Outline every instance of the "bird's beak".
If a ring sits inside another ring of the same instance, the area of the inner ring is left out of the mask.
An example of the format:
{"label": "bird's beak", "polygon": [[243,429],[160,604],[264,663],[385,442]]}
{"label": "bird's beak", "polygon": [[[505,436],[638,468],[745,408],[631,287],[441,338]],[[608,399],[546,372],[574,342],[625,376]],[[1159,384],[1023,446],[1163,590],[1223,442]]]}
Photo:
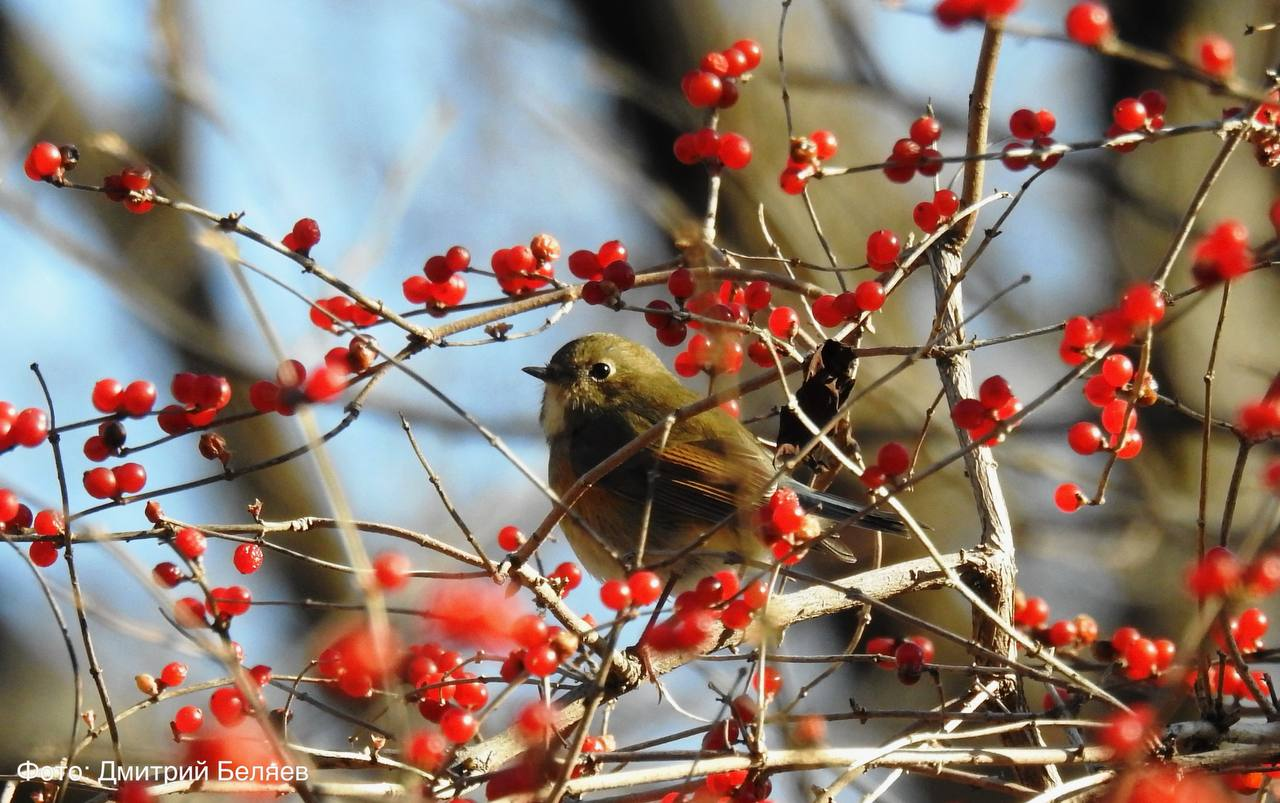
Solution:
{"label": "bird's beak", "polygon": [[544,382],[548,381],[550,377],[550,372],[548,368],[544,366],[530,366],[522,368],[522,371]]}

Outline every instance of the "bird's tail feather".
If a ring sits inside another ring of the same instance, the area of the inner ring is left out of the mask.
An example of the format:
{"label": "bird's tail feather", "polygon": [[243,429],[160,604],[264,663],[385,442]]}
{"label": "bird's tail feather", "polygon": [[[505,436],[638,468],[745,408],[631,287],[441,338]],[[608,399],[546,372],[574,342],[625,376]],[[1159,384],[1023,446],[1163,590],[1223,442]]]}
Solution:
{"label": "bird's tail feather", "polygon": [[[840,521],[857,516],[865,510],[866,506],[838,496],[810,488],[799,483],[790,486],[796,493],[801,503],[808,512],[836,521]],[[904,522],[892,511],[877,509],[865,514],[856,525],[869,530],[875,530],[905,536],[906,530]]]}

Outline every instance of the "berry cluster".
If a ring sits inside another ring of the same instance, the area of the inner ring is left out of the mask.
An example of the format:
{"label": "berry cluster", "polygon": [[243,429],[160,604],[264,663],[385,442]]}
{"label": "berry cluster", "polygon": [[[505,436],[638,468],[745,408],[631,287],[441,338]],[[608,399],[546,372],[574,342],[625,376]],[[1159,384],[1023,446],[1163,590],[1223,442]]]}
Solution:
{"label": "berry cluster", "polygon": [[925,115],[914,120],[909,128],[907,137],[896,140],[892,147],[883,170],[885,176],[893,183],[905,183],[914,178],[917,172],[922,176],[931,177],[936,176],[942,170],[941,154],[933,147],[940,137],[942,131],[940,122],[931,115]]}
{"label": "berry cluster", "polygon": [[882,668],[896,670],[899,681],[905,685],[913,685],[919,681],[925,670],[925,665],[933,661],[935,654],[935,648],[931,640],[924,636],[916,635],[900,639],[892,637],[873,637],[867,641],[865,649],[868,654],[879,657],[876,665]]}
{"label": "berry cluster", "polygon": [[42,444],[49,435],[49,423],[47,414],[39,408],[28,408],[18,411],[15,406],[6,401],[0,401],[0,454],[18,446],[33,448]]}
{"label": "berry cluster", "polygon": [[820,173],[823,161],[833,158],[838,150],[838,140],[830,130],[820,129],[814,131],[807,137],[796,137],[791,140],[789,158],[779,178],[780,187],[787,194],[798,195],[804,192],[809,179]]}
{"label": "berry cluster", "polygon": [[[41,510],[32,517],[29,508],[25,505],[17,505],[16,511],[9,519],[2,519],[7,511],[0,511],[0,515],[6,530],[14,530],[31,526],[36,534],[50,539],[33,541],[29,547],[29,557],[36,566],[45,567],[52,565],[57,560],[61,541],[60,537],[65,534],[65,523],[61,513],[49,509]],[[0,506],[8,506],[7,495],[11,496],[10,492],[0,492]],[[12,501],[16,503],[16,496]]]}
{"label": "berry cluster", "polygon": [[577,636],[557,626],[548,626],[538,614],[527,614],[514,620],[511,626],[511,636],[519,647],[509,653],[501,668],[500,674],[509,684],[525,673],[534,677],[547,677],[556,671],[562,663],[576,652],[579,642]]}
{"label": "berry cluster", "polygon": [[194,428],[205,427],[212,423],[218,412],[228,405],[232,397],[232,390],[227,377],[215,375],[199,375],[187,372],[181,372],[174,375],[170,387],[171,393],[177,404],[166,405],[157,416],[157,423],[164,432],[171,435],[180,434]]}
{"label": "berry cluster", "polygon": [[[951,410],[951,418],[957,426],[967,431],[970,438],[975,441],[986,439],[995,429],[998,423],[1014,416],[1022,409],[1022,404],[1013,393],[1009,384],[1002,376],[996,375],[983,381],[979,387],[978,398],[968,398],[959,400]],[[985,445],[994,446],[1003,439],[1004,435],[986,440]]]}
{"label": "berry cluster", "polygon": [[949,222],[959,209],[959,198],[954,192],[948,189],[941,189],[935,192],[931,201],[922,201],[913,208],[913,220],[920,229],[929,234],[933,234],[945,223]]}
{"label": "berry cluster", "polygon": [[806,544],[821,534],[817,521],[809,517],[793,489],[779,488],[772,493],[766,503],[759,508],[756,515],[761,538],[771,550],[775,558],[787,565],[794,565],[807,553]]}
{"label": "berry cluster", "polygon": [[371,326],[381,320],[377,314],[345,296],[334,296],[329,298],[317,299],[310,310],[309,317],[312,323],[320,329],[333,333],[339,332],[341,328],[334,319],[347,322],[357,327]]}
{"label": "berry cluster", "polygon": [[1070,8],[1065,19],[1065,32],[1070,39],[1087,47],[1095,47],[1115,36],[1109,9],[1103,4],[1096,2],[1080,2]]}
{"label": "berry cluster", "polygon": [[935,17],[944,27],[955,28],[970,20],[984,21],[997,17],[1001,17],[1013,12],[1020,3],[1020,0],[942,0],[934,8]]}
{"label": "berry cluster", "polygon": [[[1113,108],[1112,115],[1113,121],[1105,133],[1108,138],[1114,138],[1126,133],[1141,131],[1149,132],[1161,129],[1164,125],[1164,115],[1167,109],[1167,100],[1164,94],[1158,90],[1148,89],[1135,98],[1125,98],[1117,102]],[[1132,142],[1124,144],[1112,145],[1112,149],[1118,152],[1131,152],[1141,143]]]}
{"label": "berry cluster", "polygon": [[[729,570],[722,570],[700,579],[695,588],[678,594],[674,601],[674,615],[650,628],[644,636],[644,644],[653,649],[666,652],[683,652],[696,651],[707,644],[717,620],[727,629],[742,630],[749,626],[756,612],[764,608],[768,598],[768,586],[758,579],[743,588],[737,575]],[[634,600],[635,589],[631,589]]]}
{"label": "berry cluster", "polygon": [[145,380],[136,380],[125,386],[113,378],[104,378],[95,383],[90,398],[95,409],[106,414],[126,415],[135,418],[144,416],[151,412],[157,398],[157,390],[154,384]]}
{"label": "berry cluster", "polygon": [[[1067,434],[1068,445],[1078,454],[1089,455],[1101,450],[1114,451],[1120,459],[1131,459],[1139,453],[1144,442],[1138,428],[1137,405],[1147,406],[1155,401],[1154,381],[1148,372],[1139,388],[1133,382],[1135,371],[1132,361],[1124,354],[1114,353],[1103,358],[1099,372],[1087,380],[1082,392],[1090,404],[1100,409],[1101,428],[1089,422],[1078,422],[1070,427]],[[1110,435],[1110,439],[1104,439],[1103,430]]]}
{"label": "berry cluster", "polygon": [[259,412],[290,416],[295,413],[298,405],[307,402],[325,402],[334,398],[348,386],[348,375],[369,367],[375,354],[364,336],[357,335],[346,348],[336,347],[326,354],[324,364],[309,372],[297,359],[284,360],[277,368],[276,381],[260,380],[252,384],[249,391],[250,404]]}
{"label": "berry cluster", "polygon": [[503,292],[511,296],[521,296],[530,294],[544,287],[554,279],[554,268],[551,263],[560,256],[561,250],[558,241],[549,234],[537,234],[531,240],[529,246],[515,246],[495,251],[491,256],[490,265]]}
{"label": "berry cluster", "polygon": [[730,48],[723,51],[711,51],[704,55],[698,69],[689,71],[681,78],[681,90],[686,100],[696,108],[728,108],[737,102],[739,95],[739,81],[746,80],[745,76],[759,65],[762,59],[762,49],[756,41],[748,39],[736,41]]}
{"label": "berry cluster", "polygon": [[1009,155],[1012,150],[1030,148],[1038,150],[1047,150],[1056,143],[1050,135],[1056,127],[1056,119],[1052,112],[1043,108],[1037,111],[1026,108],[1019,108],[1010,116],[1009,129],[1014,140],[1005,145],[1002,162],[1007,169],[1020,172],[1034,162],[1038,169],[1046,170],[1055,166],[1061,160],[1061,154],[1055,153],[1044,154],[1034,157]]}
{"label": "berry cluster", "polygon": [[621,294],[635,286],[635,272],[627,260],[628,250],[620,240],[612,240],[602,244],[594,253],[584,248],[573,252],[568,259],[570,272],[579,278],[586,280],[581,297],[588,305],[616,305],[621,303]]}
{"label": "berry cluster", "polygon": [[673,151],[677,160],[683,164],[690,165],[702,162],[714,171],[720,166],[736,170],[745,168],[751,162],[752,150],[749,140],[743,135],[732,132],[718,132],[713,128],[706,127],[693,132],[681,133],[674,142]]}
{"label": "berry cluster", "polygon": [[467,287],[465,279],[461,274],[469,269],[471,256],[468,250],[462,246],[456,245],[449,248],[444,255],[434,255],[426,260],[421,275],[415,274],[403,281],[402,289],[405,299],[413,304],[425,304],[432,313],[441,314],[447,309],[459,305],[465,296]]}
{"label": "berry cluster", "polygon": [[655,573],[648,571],[639,571],[630,575],[626,580],[616,579],[607,580],[601,587],[600,598],[605,607],[611,610],[620,611],[632,606],[645,606],[657,601],[662,591],[663,585],[660,579]]}
{"label": "berry cluster", "polygon": [[103,193],[108,200],[120,203],[130,212],[143,215],[154,207],[154,192],[151,188],[152,171],[146,166],[131,166],[123,169],[120,173],[104,177],[102,183]]}
{"label": "berry cluster", "polygon": [[1240,595],[1257,597],[1271,594],[1280,589],[1280,553],[1270,551],[1260,554],[1247,564],[1242,564],[1232,551],[1224,547],[1215,547],[1206,551],[1205,555],[1187,570],[1186,582],[1188,590],[1199,599]]}
{"label": "berry cluster", "polygon": [[1248,272],[1253,264],[1254,256],[1248,244],[1248,229],[1237,220],[1226,220],[1221,222],[1197,242],[1193,254],[1192,275],[1198,285],[1203,287],[1225,281],[1230,281]]}
{"label": "berry cluster", "polygon": [[1123,294],[1117,306],[1103,311],[1091,317],[1077,316],[1064,323],[1064,332],[1058,355],[1066,365],[1078,365],[1086,360],[1095,346],[1122,348],[1132,343],[1136,335],[1143,333],[1164,318],[1166,306],[1162,291],[1154,285],[1140,284],[1131,287]]}
{"label": "berry cluster", "polygon": [[830,328],[858,319],[863,313],[876,311],[883,306],[886,295],[883,283],[875,280],[867,280],[860,283],[852,290],[836,295],[825,294],[814,301],[812,307],[814,318],[820,325]]}
{"label": "berry cluster", "polygon": [[910,451],[902,444],[898,442],[890,442],[885,444],[878,450],[876,463],[868,466],[862,476],[863,483],[871,488],[881,487],[890,478],[896,479],[910,470],[912,460]]}
{"label": "berry cluster", "polygon": [[112,467],[97,467],[84,472],[82,480],[84,488],[89,495],[98,499],[117,499],[126,494],[137,493],[145,487],[147,476],[145,469],[140,463],[128,462]]}
{"label": "berry cluster", "polygon": [[311,249],[321,240],[321,233],[317,222],[311,218],[302,218],[295,222],[290,232],[283,236],[281,243],[287,248],[303,256],[308,256]]}

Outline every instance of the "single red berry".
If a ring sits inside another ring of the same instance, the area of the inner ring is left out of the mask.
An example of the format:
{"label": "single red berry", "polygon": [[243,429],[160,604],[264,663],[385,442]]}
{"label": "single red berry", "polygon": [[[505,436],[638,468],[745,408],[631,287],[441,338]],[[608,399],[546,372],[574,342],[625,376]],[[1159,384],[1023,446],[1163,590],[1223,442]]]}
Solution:
{"label": "single red berry", "polygon": [[37,408],[26,408],[20,412],[13,418],[8,437],[15,443],[24,447],[33,448],[43,443],[47,436],[49,429],[48,418],[45,412]]}
{"label": "single red berry", "polygon": [[833,295],[822,295],[812,303],[812,309],[815,320],[823,327],[836,327],[844,321],[844,316],[842,312],[837,306],[837,297]]}
{"label": "single red berry", "polygon": [[835,134],[829,130],[821,129],[812,132],[809,137],[816,148],[816,155],[818,159],[824,161],[833,158],[838,150],[838,140]]}
{"label": "single red berry", "polygon": [[1007,381],[1002,376],[996,375],[984,380],[979,388],[979,401],[989,410],[1000,410],[1015,397]]}
{"label": "single red berry", "polygon": [[580,585],[582,578],[582,570],[576,563],[570,562],[563,562],[550,575],[551,578],[558,578],[563,580],[563,587],[562,596]]}
{"label": "single red berry", "polygon": [[793,168],[789,166],[781,172],[779,179],[779,185],[786,194],[797,195],[804,193],[809,178],[813,176],[815,172],[811,165],[800,168]]}
{"label": "single red berry", "polygon": [[145,487],[147,475],[144,466],[134,462],[130,462],[115,467],[111,469],[114,476],[118,493],[137,493]]}
{"label": "single red berry", "polygon": [[[1142,751],[1149,736],[1154,717],[1150,709],[1142,706],[1136,706],[1130,711],[1121,711],[1111,715],[1107,725],[1101,732],[1099,741],[1116,752],[1118,758],[1127,758],[1136,755]],[[1163,799],[1161,795],[1155,799]]]}
{"label": "single red berry", "polygon": [[30,560],[38,567],[47,567],[56,562],[59,555],[59,549],[53,542],[47,541],[33,541],[28,548]]}
{"label": "single red berry", "polygon": [[951,416],[955,424],[964,429],[969,430],[977,429],[985,425],[991,418],[989,409],[977,399],[962,399],[952,408]]}
{"label": "single red berry", "polygon": [[1090,422],[1081,421],[1071,426],[1068,432],[1068,443],[1073,450],[1079,454],[1086,455],[1095,453],[1103,445],[1102,432],[1098,426]]}
{"label": "single red berry", "polygon": [[959,198],[954,192],[948,189],[940,189],[933,195],[933,204],[940,216],[944,219],[949,219],[959,210]]}
{"label": "single red berry", "polygon": [[934,204],[926,201],[918,203],[913,209],[913,220],[918,227],[923,231],[930,234],[936,231],[941,221],[941,216]]}
{"label": "single red berry", "polygon": [[602,602],[606,608],[617,611],[626,607],[631,603],[632,595],[631,589],[628,583],[621,580],[614,579],[606,582],[602,585],[600,594]]}
{"label": "single red berry", "polygon": [[242,543],[236,549],[233,556],[233,563],[236,569],[242,574],[251,574],[255,572],[262,566],[264,555],[262,547],[255,543]]}
{"label": "single red berry", "polygon": [[173,541],[174,547],[179,554],[190,560],[196,559],[203,555],[207,547],[206,538],[203,533],[193,528],[188,527],[180,529],[174,536]]}
{"label": "single red berry", "polygon": [[860,283],[855,287],[854,295],[857,306],[862,310],[870,312],[878,310],[883,306],[886,297],[884,285],[874,280],[868,280]]}
{"label": "single red berry", "polygon": [[1096,46],[1112,34],[1112,24],[1110,12],[1106,6],[1097,2],[1081,2],[1071,7],[1066,16],[1065,27],[1067,35],[1074,41],[1087,47]]}
{"label": "single red berry", "polygon": [[64,531],[64,522],[61,513],[48,509],[39,511],[35,516],[33,522],[35,531],[38,535],[49,536],[61,535]]}
{"label": "single red berry", "polygon": [[782,340],[789,340],[795,333],[798,327],[798,315],[792,307],[781,306],[774,309],[769,315],[768,326],[770,333]]}
{"label": "single red berry", "polygon": [[901,252],[901,242],[895,233],[890,230],[883,229],[874,232],[868,237],[866,252],[867,260],[873,269],[881,271],[890,270]]}
{"label": "single red berry", "polygon": [[112,471],[104,467],[98,467],[84,473],[83,482],[85,489],[92,497],[100,499],[107,499],[118,495],[116,479]]}
{"label": "single red berry", "polygon": [[1117,128],[1125,132],[1135,131],[1145,126],[1148,116],[1145,106],[1138,100],[1134,98],[1126,98],[1116,103],[1113,109],[1113,119]]}
{"label": "single red berry", "polygon": [[442,717],[440,721],[441,731],[445,738],[456,744],[464,743],[470,740],[476,733],[478,729],[478,723],[472,712],[459,708],[450,708]]}
{"label": "single red berry", "polygon": [[1098,342],[1101,334],[1098,327],[1088,318],[1083,316],[1077,316],[1065,321],[1063,342],[1075,348],[1085,348]]}
{"label": "single red berry", "polygon": [[890,442],[883,445],[877,453],[877,464],[886,474],[895,476],[905,473],[910,468],[911,456],[909,451],[903,444],[896,442]]}
{"label": "single red berry", "polygon": [[773,294],[772,287],[769,283],[763,280],[749,282],[744,291],[743,300],[749,312],[754,312],[767,307],[771,303]]}
{"label": "single red berry", "polygon": [[121,402],[120,398],[123,391],[122,384],[114,379],[104,378],[95,383],[92,393],[91,400],[95,409],[103,413],[113,413],[117,411]]}
{"label": "single red berry", "polygon": [[1071,513],[1077,511],[1083,506],[1085,499],[1080,487],[1074,483],[1064,483],[1055,490],[1054,501],[1059,510],[1065,513]]}
{"label": "single red berry", "polygon": [[1142,103],[1146,110],[1148,115],[1153,118],[1164,114],[1167,109],[1167,99],[1165,95],[1158,90],[1152,89],[1144,90],[1138,97],[1138,101]]}
{"label": "single red berry", "polygon": [[299,251],[306,251],[318,244],[321,238],[320,229],[317,222],[311,218],[303,218],[294,223],[292,232]]}
{"label": "single red berry", "polygon": [[62,150],[50,142],[42,141],[35,143],[29,152],[26,161],[28,168],[28,176],[37,180],[53,175],[62,167]]}
{"label": "single red berry", "polygon": [[238,689],[233,687],[223,687],[214,691],[209,702],[209,709],[220,724],[229,727],[239,724],[245,717],[245,708],[244,701]]}
{"label": "single red berry", "polygon": [[1010,116],[1009,125],[1011,134],[1017,139],[1030,140],[1042,135],[1039,125],[1039,120],[1035,111],[1027,108],[1019,108]]}
{"label": "single red berry", "polygon": [[1165,313],[1165,301],[1159,289],[1152,285],[1136,285],[1128,290],[1122,298],[1121,303],[1121,312],[1131,325],[1138,327],[1151,326],[1160,321]]}
{"label": "single red berry", "polygon": [[1217,34],[1208,34],[1200,40],[1199,49],[1200,65],[1203,71],[1216,78],[1224,78],[1230,75],[1234,71],[1235,61],[1234,47],[1228,40]]}
{"label": "single red berry", "polygon": [[1048,641],[1050,645],[1060,648],[1067,646],[1075,642],[1078,636],[1078,630],[1075,623],[1070,620],[1059,620],[1050,627],[1048,635]]}
{"label": "single red berry", "polygon": [[177,586],[182,581],[183,577],[181,570],[174,564],[170,562],[163,562],[156,565],[153,569],[152,575],[158,584],[168,588],[172,588]]}
{"label": "single red berry", "polygon": [[1254,642],[1261,638],[1267,631],[1269,624],[1268,616],[1258,608],[1254,607],[1245,610],[1240,615],[1238,622],[1239,639],[1243,642]]}
{"label": "single red berry", "polygon": [[763,670],[763,680],[760,672],[753,673],[751,684],[751,688],[759,690],[763,681],[763,691],[767,698],[773,696],[782,688],[783,680],[781,673],[774,667],[770,666],[766,666]]}
{"label": "single red berry", "polygon": [[498,533],[497,540],[499,548],[507,552],[514,552],[524,543],[524,535],[519,529],[511,525],[508,525],[501,528]]}
{"label": "single red berry", "polygon": [[663,589],[663,583],[656,573],[649,571],[639,571],[632,574],[627,581],[633,602],[641,606],[651,604],[657,601]]}
{"label": "single red berry", "polygon": [[923,673],[925,661],[922,647],[911,641],[904,640],[895,648],[894,657],[899,681],[905,685],[912,685],[919,681]]}
{"label": "single red berry", "polygon": [[696,108],[702,108],[714,106],[719,102],[723,89],[722,79],[714,73],[700,70],[686,75],[682,81],[682,90],[687,101]]}
{"label": "single red berry", "polygon": [[203,710],[196,706],[188,705],[179,709],[175,714],[172,724],[173,729],[180,734],[189,734],[198,730],[203,723],[204,717]]}
{"label": "single red berry", "polygon": [[717,155],[719,159],[727,168],[736,170],[744,168],[751,162],[752,152],[750,142],[742,135],[730,132],[722,134],[719,141]]}
{"label": "single red berry", "polygon": [[1134,375],[1134,367],[1129,358],[1122,354],[1109,354],[1103,361],[1100,375],[1113,387],[1118,389],[1127,385]]}
{"label": "single red berry", "polygon": [[612,283],[619,292],[631,289],[635,283],[635,273],[630,264],[620,259],[607,265],[603,272],[604,281]]}
{"label": "single red berry", "polygon": [[531,675],[535,677],[545,677],[554,672],[560,663],[560,659],[555,649],[546,644],[527,649],[524,658],[524,668]]}
{"label": "single red berry", "polygon": [[910,138],[921,146],[930,146],[939,139],[941,134],[941,125],[937,119],[931,116],[926,115],[918,118],[912,122],[909,131]]}
{"label": "single red berry", "polygon": [[163,668],[160,677],[161,682],[167,687],[175,687],[180,685],[186,680],[188,673],[188,667],[183,663],[174,661],[168,664]]}

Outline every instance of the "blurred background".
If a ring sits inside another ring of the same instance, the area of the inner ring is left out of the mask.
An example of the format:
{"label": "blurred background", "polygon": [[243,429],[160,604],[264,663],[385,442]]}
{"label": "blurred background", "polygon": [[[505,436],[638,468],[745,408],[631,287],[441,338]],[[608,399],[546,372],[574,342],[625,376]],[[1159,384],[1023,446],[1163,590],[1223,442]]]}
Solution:
{"label": "blurred background", "polygon": [[[242,410],[249,383],[274,374],[276,359],[226,261],[199,245],[203,223],[160,209],[139,218],[95,195],[59,191],[24,179],[20,162],[34,140],[78,143],[83,160],[74,176],[89,183],[138,160],[157,168],[156,187],[217,212],[245,211],[246,223],[278,238],[301,216],[318,219],[324,237],[312,255],[342,278],[403,309],[400,283],[430,256],[462,243],[487,267],[487,254],[549,231],[570,251],[622,238],[638,268],[673,258],[672,234],[701,215],[706,175],[671,158],[673,137],[702,123],[679,95],[679,77],[706,52],[747,36],[764,44],[765,61],[721,123],[754,143],[753,164],[727,178],[721,205],[721,242],[734,250],[766,255],[758,207],[787,255],[825,261],[802,203],[776,187],[787,144],[776,62],[780,3],[700,0],[641,2],[120,2],[3,0],[0,12],[0,246],[5,294],[0,396],[21,407],[43,404],[28,364],[42,365],[62,422],[93,416],[88,394],[97,378],[152,379],[162,390],[180,369],[230,375]],[[1021,588],[1046,597],[1058,616],[1092,613],[1107,633],[1123,621],[1175,639],[1191,603],[1178,590],[1194,541],[1200,429],[1162,408],[1144,414],[1145,451],[1114,474],[1105,505],[1064,518],[1050,503],[1060,481],[1094,485],[1103,460],[1072,455],[1064,429],[1090,412],[1074,388],[1026,424],[996,455],[1014,517]],[[972,306],[1028,273],[1032,278],[972,324],[977,336],[1011,333],[1103,308],[1132,280],[1150,275],[1219,142],[1210,136],[1177,138],[1126,154],[1073,155],[1037,183],[964,286]],[[839,164],[878,163],[930,101],[945,125],[941,151],[958,154],[980,30],[943,31],[921,3],[809,0],[793,3],[785,35],[796,132],[828,127],[840,137]],[[472,429],[402,376],[383,382],[358,422],[328,447],[354,515],[461,540],[419,470],[396,416],[404,412],[463,515],[488,544],[504,523],[532,529],[546,511],[539,493]],[[1170,124],[1214,119],[1228,102],[1125,64],[1103,61],[1066,43],[1008,37],[998,66],[992,139],[1006,135],[1008,114],[1022,105],[1054,111],[1059,141],[1095,139],[1107,126],[1113,101],[1153,86],[1168,93]],[[71,697],[68,661],[38,587],[19,558],[0,557],[0,712],[19,727],[0,729],[0,771],[62,755]],[[640,317],[580,305],[547,333],[507,344],[425,351],[412,364],[542,471],[546,452],[535,420],[540,388],[521,372],[576,334],[609,328],[658,346]],[[220,673],[167,628],[154,599],[113,549],[86,547],[76,551],[107,678],[118,707],[137,700],[131,677],[185,654],[195,679]],[[1143,46],[1190,55],[1196,36],[1216,29],[1236,42],[1240,74],[1256,80],[1277,57],[1274,35],[1240,36],[1245,24],[1276,20],[1280,2],[1111,2],[1120,35]],[[1275,370],[1277,281],[1260,273],[1241,281],[1223,337],[1214,405],[1223,417],[1263,390]],[[314,461],[310,458],[163,501],[169,515],[195,522],[245,521],[245,504],[261,498],[268,519],[334,512]],[[874,172],[814,183],[811,194],[836,254],[855,264],[872,229],[912,230],[910,208],[933,191],[922,179],[896,186]],[[1155,351],[1153,370],[1162,390],[1198,408],[1217,302],[1179,304]],[[939,387],[933,364],[922,363],[858,404],[853,424],[865,450],[916,434]],[[248,659],[291,673],[315,654],[320,613],[284,607],[255,609],[234,631]],[[946,550],[974,544],[978,534],[968,484],[957,465],[906,498]],[[1275,181],[1242,147],[1209,199],[1203,221],[1238,216],[1262,242]],[[800,710],[927,706],[933,691],[900,687],[888,673],[842,668]],[[974,375],[1004,374],[1022,399],[1032,399],[1061,374],[1052,335],[979,351]],[[269,553],[266,568],[244,581],[259,599],[354,600],[351,579]],[[310,325],[304,305],[253,274],[247,278],[286,354],[313,365],[338,341]],[[921,275],[887,306],[866,345],[921,343],[932,317],[932,290]],[[0,481],[34,507],[52,506],[58,494],[50,455],[42,448],[0,458]],[[240,464],[302,443],[299,420],[273,417],[223,430]],[[693,724],[641,690],[611,718],[620,746]],[[216,473],[187,438],[144,454],[152,488]],[[153,762],[172,752],[169,703],[122,724],[128,755]],[[671,685],[682,707],[709,717],[719,708],[706,683],[725,691],[737,680],[729,664],[702,664]],[[242,256],[313,299],[334,293],[278,256],[240,241]],[[842,618],[795,629],[786,651],[838,652],[853,622]],[[908,607],[967,633],[969,613],[956,596],[906,598]],[[1235,443],[1223,438],[1213,449],[1209,530],[1215,531]],[[303,742],[342,746],[347,732],[319,713],[304,710],[294,732]],[[1067,0],[1025,0],[1016,22],[1060,31]],[[1262,502],[1260,449],[1246,474],[1237,527],[1251,527]],[[833,743],[872,744],[893,732],[893,723],[832,726]],[[146,527],[139,505],[93,517],[92,526],[108,531]],[[337,534],[319,532],[280,543],[340,560]],[[77,480],[87,465],[74,438],[68,445],[73,510],[90,505]],[[938,457],[956,447],[949,421],[933,422],[924,455]],[[143,570],[168,557],[167,547],[140,541],[126,551]],[[774,799],[803,799],[820,774],[776,784]],[[211,542],[209,564],[231,584],[230,545]],[[987,188],[1014,190],[1026,177],[992,165]],[[591,580],[572,602],[603,618]],[[871,381],[897,358],[865,359],[859,381]],[[70,613],[63,563],[46,574]],[[468,302],[496,295],[485,278],[471,277]],[[821,668],[783,667],[793,691]],[[563,542],[549,545],[542,556],[550,566],[572,556]],[[918,800],[923,787],[903,781],[889,799]],[[1173,270],[1171,290],[1191,285],[1185,258]],[[518,332],[538,326],[549,309],[512,320]],[[777,401],[760,393],[743,406],[749,416]],[[445,568],[430,554],[414,554],[414,568]],[[342,415],[334,405],[315,412],[323,428]],[[875,621],[870,632],[902,633],[893,622]],[[423,597],[421,581],[403,595],[405,605]],[[939,661],[965,660],[944,646]],[[99,707],[86,677],[86,705]]]}

